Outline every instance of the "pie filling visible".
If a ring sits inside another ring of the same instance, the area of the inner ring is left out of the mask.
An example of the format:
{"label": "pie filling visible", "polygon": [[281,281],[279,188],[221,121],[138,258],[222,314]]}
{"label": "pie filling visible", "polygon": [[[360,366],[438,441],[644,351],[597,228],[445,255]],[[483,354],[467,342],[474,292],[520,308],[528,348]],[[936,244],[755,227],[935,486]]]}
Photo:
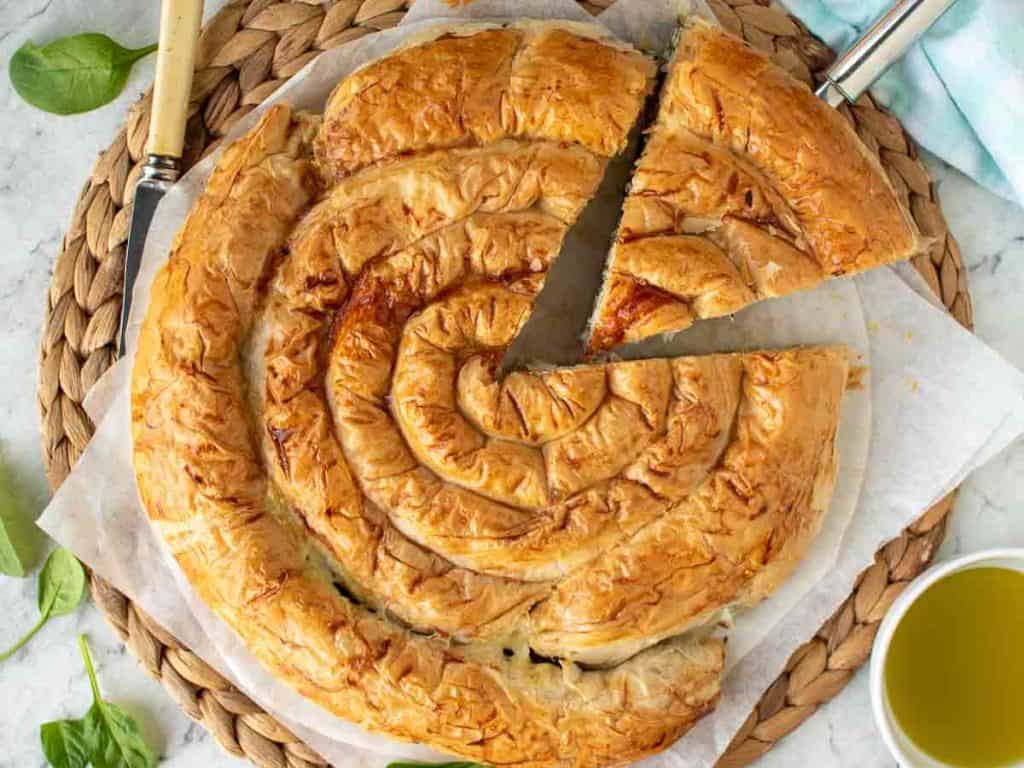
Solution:
{"label": "pie filling visible", "polygon": [[[154,284],[133,373],[132,414],[135,464],[142,502],[197,592],[273,674],[328,710],[367,728],[495,765],[617,765],[666,748],[716,704],[725,647],[705,627],[724,607],[756,603],[785,579],[818,530],[835,478],[834,441],[847,371],[845,350],[825,347],[598,364],[498,376],[502,354],[524,325],[567,230],[595,191],[608,158],[621,150],[654,79],[650,60],[579,25],[534,23],[461,28],[393,54],[356,72],[337,87],[322,119],[274,105],[251,132],[227,148]],[[779,280],[762,258],[807,284],[827,274],[819,255],[849,253],[822,227],[811,227],[806,205],[833,205],[832,192],[796,200],[778,176],[788,159],[765,159],[751,112],[746,160],[726,132],[734,104],[723,101],[713,141],[660,133],[665,105],[626,205],[592,346],[602,348],[674,325],[767,296]],[[717,57],[701,66],[744,72],[749,51],[720,32],[699,26],[689,33]],[[690,108],[669,90],[673,110]]]}

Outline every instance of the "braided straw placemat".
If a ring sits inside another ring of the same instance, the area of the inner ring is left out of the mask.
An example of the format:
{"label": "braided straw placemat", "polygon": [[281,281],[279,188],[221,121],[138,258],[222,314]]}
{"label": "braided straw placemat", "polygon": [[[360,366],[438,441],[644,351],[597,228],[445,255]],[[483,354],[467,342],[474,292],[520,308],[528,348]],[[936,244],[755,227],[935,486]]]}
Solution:
{"label": "braided straw placemat", "polygon": [[[57,258],[47,298],[40,363],[39,397],[44,457],[51,487],[59,486],[90,439],[94,427],[80,405],[88,390],[114,361],[125,249],[135,183],[141,171],[150,115],[150,92],[131,108],[124,126],[99,158],[83,188]],[[324,50],[398,23],[408,5],[407,0],[232,0],[206,24],[200,41],[184,160],[186,169],[214,149],[232,125]],[[718,765],[733,768],[750,764],[841,690],[867,658],[881,618],[908,582],[927,566],[942,539],[952,495],[925,513],[915,524],[877,553],[874,563],[861,574],[850,595],[812,639],[798,649],[747,720]],[[224,749],[263,768],[313,768],[327,763],[175,639],[102,578],[90,576],[95,603],[130,650],[189,717],[202,723]],[[898,122],[865,96],[853,108],[841,108],[868,147],[876,153],[924,234],[934,239],[934,246],[913,263],[960,324],[972,328],[971,304],[958,245],[949,233],[930,179]],[[806,83],[834,57],[799,21],[762,0],[708,0],[724,26],[765,51]],[[598,0],[581,4],[595,14],[614,0]]]}

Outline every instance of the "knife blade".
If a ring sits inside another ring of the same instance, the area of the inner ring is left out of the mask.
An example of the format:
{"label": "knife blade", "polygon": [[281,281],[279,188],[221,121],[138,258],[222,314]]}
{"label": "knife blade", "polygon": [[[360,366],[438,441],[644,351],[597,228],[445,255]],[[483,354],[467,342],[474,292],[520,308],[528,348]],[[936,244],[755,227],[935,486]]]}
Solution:
{"label": "knife blade", "polygon": [[139,272],[146,239],[159,201],[180,175],[183,146],[199,32],[204,0],[163,0],[161,4],[160,28],[150,127],[147,141],[148,155],[139,181],[134,192],[132,214],[125,257],[122,303],[118,343],[118,358],[125,355],[127,343],[127,327],[130,314],[134,284]]}
{"label": "knife blade", "polygon": [[[132,302],[133,289],[139,272],[145,244],[155,211],[160,200],[178,177],[179,169],[170,161],[175,159],[151,156],[143,170],[143,174],[138,183],[134,193],[132,214],[125,256],[122,301],[118,350],[118,357],[123,357],[126,351],[127,328]],[[158,177],[155,172],[160,166],[165,166]]]}

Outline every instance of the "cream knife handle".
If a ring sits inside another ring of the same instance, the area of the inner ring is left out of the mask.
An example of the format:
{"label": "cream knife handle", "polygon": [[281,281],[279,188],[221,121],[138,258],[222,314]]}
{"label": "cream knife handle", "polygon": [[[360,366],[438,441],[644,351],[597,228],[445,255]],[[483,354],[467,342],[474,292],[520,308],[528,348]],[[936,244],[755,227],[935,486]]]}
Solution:
{"label": "cream knife handle", "polygon": [[153,101],[147,149],[149,154],[180,159],[182,153],[203,4],[203,0],[162,0],[158,49]]}

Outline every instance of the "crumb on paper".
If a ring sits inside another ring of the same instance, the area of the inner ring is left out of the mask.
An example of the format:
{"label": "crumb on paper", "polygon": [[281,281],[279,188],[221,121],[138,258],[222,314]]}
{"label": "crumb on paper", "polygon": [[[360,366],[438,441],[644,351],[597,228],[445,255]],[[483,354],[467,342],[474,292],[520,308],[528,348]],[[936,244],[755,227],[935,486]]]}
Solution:
{"label": "crumb on paper", "polygon": [[906,331],[904,335],[904,341],[909,342],[913,340],[913,332],[911,331]]}
{"label": "crumb on paper", "polygon": [[847,378],[846,387],[846,391],[864,391],[864,377],[869,367],[862,365],[855,365],[850,367]]}
{"label": "crumb on paper", "polygon": [[869,332],[873,333],[877,333],[880,329],[879,324],[875,321],[870,321],[868,325]]}
{"label": "crumb on paper", "polygon": [[919,389],[919,382],[912,377],[907,377],[907,382],[911,392],[916,393]]}

